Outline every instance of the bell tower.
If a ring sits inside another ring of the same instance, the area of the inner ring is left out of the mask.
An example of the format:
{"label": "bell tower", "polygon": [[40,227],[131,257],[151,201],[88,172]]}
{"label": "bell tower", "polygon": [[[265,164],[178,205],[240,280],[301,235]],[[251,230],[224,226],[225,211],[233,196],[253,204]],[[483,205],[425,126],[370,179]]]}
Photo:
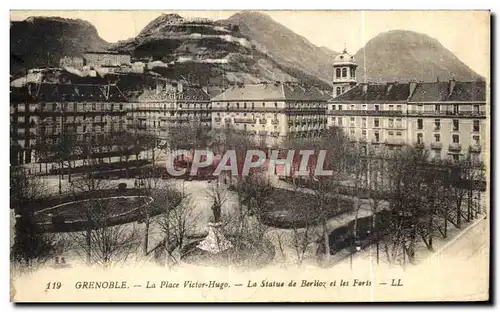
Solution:
{"label": "bell tower", "polygon": [[332,83],[333,89],[333,98],[347,91],[353,87],[357,84],[356,77],[356,69],[358,65],[355,62],[354,57],[347,52],[346,48],[344,48],[343,52],[335,57],[333,64],[333,79]]}

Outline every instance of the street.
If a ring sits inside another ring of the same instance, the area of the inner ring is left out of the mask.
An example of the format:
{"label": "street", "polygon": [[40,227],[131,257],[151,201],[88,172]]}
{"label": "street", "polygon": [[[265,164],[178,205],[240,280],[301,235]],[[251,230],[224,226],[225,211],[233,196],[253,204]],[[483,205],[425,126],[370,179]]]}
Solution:
{"label": "street", "polygon": [[434,258],[438,258],[442,261],[445,261],[450,258],[459,258],[461,259],[475,262],[488,257],[489,253],[489,243],[490,237],[489,232],[489,219],[481,218],[467,228],[456,236],[450,241],[441,247],[435,255],[431,256],[430,261]]}
{"label": "street", "polygon": [[[450,228],[448,237],[445,239],[441,236],[435,237],[433,242],[434,252],[428,250],[426,246],[421,242],[417,245],[416,250],[415,267],[424,267],[427,265],[436,265],[440,266],[444,263],[450,264],[457,262],[463,263],[472,261],[479,264],[487,269],[489,252],[489,219],[484,219],[483,215],[461,229]],[[369,265],[376,265],[376,247],[373,245],[359,252],[353,256],[353,262],[354,266]],[[380,266],[384,266],[388,265],[384,253],[381,249],[380,256]],[[348,257],[337,263],[340,265],[350,263],[351,259]],[[407,264],[406,267],[411,267],[411,264]]]}

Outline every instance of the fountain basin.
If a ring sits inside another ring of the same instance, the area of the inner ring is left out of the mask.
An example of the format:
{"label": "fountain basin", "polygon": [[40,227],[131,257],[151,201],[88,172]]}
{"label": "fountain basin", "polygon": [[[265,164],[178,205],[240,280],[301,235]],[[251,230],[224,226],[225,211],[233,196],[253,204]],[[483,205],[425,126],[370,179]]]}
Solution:
{"label": "fountain basin", "polygon": [[153,202],[153,198],[148,196],[114,196],[116,197],[95,198],[73,201],[47,208],[39,211],[35,213],[36,222],[43,232],[67,232],[82,231],[88,229],[90,223],[92,228],[96,228],[102,226],[112,226],[137,221],[143,218],[146,208]]}

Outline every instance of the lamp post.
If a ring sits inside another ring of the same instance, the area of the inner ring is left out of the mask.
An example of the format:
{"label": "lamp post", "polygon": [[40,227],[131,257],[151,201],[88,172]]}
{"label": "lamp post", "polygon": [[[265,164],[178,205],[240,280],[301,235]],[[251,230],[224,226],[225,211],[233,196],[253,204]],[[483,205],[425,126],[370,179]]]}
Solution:
{"label": "lamp post", "polygon": [[358,237],[356,232],[355,236],[352,237],[354,244],[354,249],[351,249],[350,260],[350,265],[352,271],[353,265],[353,257],[354,253],[361,251],[361,242]]}
{"label": "lamp post", "polygon": [[356,240],[355,244],[355,248],[357,252],[361,251],[361,242],[358,240]]}

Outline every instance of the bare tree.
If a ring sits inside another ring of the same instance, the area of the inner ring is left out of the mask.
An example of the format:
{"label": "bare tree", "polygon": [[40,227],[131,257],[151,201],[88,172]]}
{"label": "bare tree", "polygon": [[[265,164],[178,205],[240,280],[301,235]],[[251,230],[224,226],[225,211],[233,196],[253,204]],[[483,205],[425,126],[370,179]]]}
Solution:
{"label": "bare tree", "polygon": [[304,214],[306,217],[305,223],[300,227],[292,227],[291,240],[293,251],[294,249],[296,264],[297,266],[301,266],[306,258],[309,247],[313,244],[314,240],[314,228],[310,220],[312,220],[311,215],[313,213],[310,207],[304,207],[306,211]]}
{"label": "bare tree", "polygon": [[153,165],[144,167],[141,169],[139,177],[141,180],[139,191],[142,195],[153,198],[153,202],[152,205],[145,206],[142,212],[144,219],[145,226],[144,241],[144,253],[148,254],[149,250],[148,247],[149,235],[149,231],[151,223],[151,217],[152,213],[168,213],[167,211],[171,209],[181,201],[182,197],[181,193],[168,186],[162,178],[160,173],[155,170],[154,162]]}
{"label": "bare tree", "polygon": [[29,268],[42,264],[65,251],[67,247],[66,241],[55,234],[43,232],[45,230],[39,226],[36,214],[36,208],[41,200],[45,198],[48,193],[45,183],[38,177],[33,175],[28,175],[22,167],[11,167],[10,182],[11,208],[13,208],[16,218],[15,222],[14,243],[11,250],[11,259],[19,265]]}
{"label": "bare tree", "polygon": [[[111,220],[118,215],[128,212],[129,206],[108,198],[107,193],[110,188],[109,182],[105,180],[101,179],[97,176],[98,170],[94,165],[99,161],[91,157],[95,150],[95,146],[91,138],[80,145],[80,152],[84,157],[84,163],[89,169],[78,179],[74,179],[71,184],[71,191],[76,196],[84,194],[90,199],[82,202],[83,206],[79,214],[80,219],[84,220],[86,226],[84,232],[77,232],[73,234],[78,253],[83,252],[88,264],[96,264],[105,267],[115,264],[123,263],[128,260],[130,256],[135,254],[140,245],[141,232],[131,224],[123,224],[115,225]],[[137,205],[145,205],[147,202],[138,202]]]}
{"label": "bare tree", "polygon": [[270,183],[269,178],[263,170],[256,170],[247,176],[240,179],[235,187],[238,198],[238,213],[236,222],[237,226],[235,232],[236,246],[249,241],[253,244],[261,244],[265,234],[269,227],[259,221],[260,217],[268,210],[269,200],[274,191],[274,187]]}
{"label": "bare tree", "polygon": [[[120,159],[119,158],[120,163],[128,162],[132,154],[137,153],[138,147],[138,139],[136,134],[126,131],[121,132],[112,132],[108,134],[107,140],[107,144],[110,148],[110,150],[116,149],[118,151]],[[127,179],[129,176],[129,171],[128,166],[125,166],[125,175]]]}
{"label": "bare tree", "polygon": [[211,139],[209,133],[210,129],[199,122],[193,122],[183,125],[177,125],[169,127],[168,132],[167,145],[170,150],[175,150],[182,149],[193,150],[197,148],[205,148],[208,146]]}
{"label": "bare tree", "polygon": [[405,148],[400,151],[394,152],[387,161],[391,168],[388,175],[390,183],[389,213],[387,214],[382,226],[383,246],[389,263],[395,263],[400,262],[405,263],[408,257],[411,262],[414,258],[415,240],[420,227],[424,224],[422,210],[422,195],[425,188],[425,181],[420,173],[420,166],[421,156],[416,150]]}
{"label": "bare tree", "polygon": [[35,146],[37,156],[37,160],[39,163],[39,167],[41,173],[42,171],[42,163],[45,163],[45,172],[48,173],[47,162],[53,159],[53,153],[52,145],[54,144],[53,140],[45,135],[45,126],[46,122],[40,122],[39,126],[37,129],[36,144],[36,148]]}
{"label": "bare tree", "polygon": [[60,164],[61,176],[64,180],[64,168],[67,167],[68,169],[68,180],[71,184],[71,173],[72,169],[75,165],[75,161],[76,159],[74,151],[78,149],[78,142],[74,133],[63,132],[56,140],[55,144],[52,145],[52,153],[59,164]]}
{"label": "bare tree", "polygon": [[75,242],[79,250],[83,251],[86,258],[89,264],[96,264],[103,267],[125,263],[131,256],[136,254],[141,244],[141,235],[140,231],[130,224],[125,224],[115,225],[111,223],[111,218],[127,211],[121,209],[121,204],[107,200],[99,199],[90,199],[85,202],[84,212],[81,214],[86,223],[87,230],[84,232],[76,232]]}
{"label": "bare tree", "polygon": [[279,253],[281,256],[283,264],[287,265],[286,264],[287,256],[285,249],[286,250],[287,241],[286,239],[286,235],[287,234],[282,231],[277,231],[271,234],[272,240],[276,242],[278,249]]}
{"label": "bare tree", "polygon": [[384,151],[376,152],[370,149],[370,153],[367,155],[368,159],[368,166],[367,197],[369,198],[372,215],[371,235],[372,241],[375,240],[376,248],[376,254],[377,264],[379,264],[380,258],[380,231],[378,215],[382,208],[382,204],[386,202],[388,196],[387,171],[391,167],[387,165],[387,155]]}
{"label": "bare tree", "polygon": [[[169,188],[163,190],[159,195],[161,199],[158,208],[161,212],[156,221],[165,237],[164,243],[166,262],[167,267],[179,263],[182,251],[188,240],[188,235],[192,233],[196,227],[199,216],[195,209],[195,205],[190,196],[186,194],[184,185],[180,193]],[[175,253],[176,249],[179,252]]]}
{"label": "bare tree", "polygon": [[[324,262],[328,263],[330,256],[330,249],[328,221],[335,216],[341,215],[344,210],[341,206],[340,193],[341,184],[345,176],[346,164],[346,155],[350,152],[349,143],[347,138],[341,129],[333,127],[324,132],[320,138],[304,140],[296,139],[288,140],[286,145],[294,150],[314,150],[314,155],[309,159],[308,168],[309,176],[305,177],[309,183],[310,188],[314,197],[314,202],[312,204],[315,208],[316,220],[320,222],[323,241],[324,257]],[[322,166],[324,170],[331,170],[334,175],[328,176],[316,176],[316,170],[318,166]],[[323,165],[318,163],[318,157],[320,152],[325,152],[325,157]],[[295,163],[298,163],[299,159],[295,159]]]}

